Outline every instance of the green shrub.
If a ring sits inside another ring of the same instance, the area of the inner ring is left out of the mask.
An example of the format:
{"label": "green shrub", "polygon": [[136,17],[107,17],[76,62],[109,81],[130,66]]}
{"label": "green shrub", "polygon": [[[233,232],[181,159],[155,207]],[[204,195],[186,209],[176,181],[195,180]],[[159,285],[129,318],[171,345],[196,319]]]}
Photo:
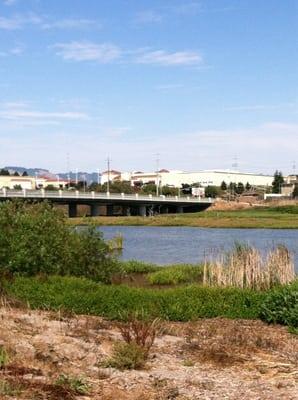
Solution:
{"label": "green shrub", "polygon": [[78,231],[69,227],[66,219],[61,210],[53,209],[48,203],[28,204],[21,202],[6,202],[0,204],[0,274],[5,275],[16,275],[33,276],[39,274],[51,274],[83,276],[100,281],[109,282],[116,266],[110,255],[108,246],[104,241],[100,232],[93,226]]}
{"label": "green shrub", "polygon": [[278,323],[290,326],[294,328],[298,328],[298,279],[293,284],[283,287],[278,288],[267,294],[261,307],[260,315],[262,319],[269,323]]}
{"label": "green shrub", "polygon": [[219,316],[231,318],[258,318],[260,311],[260,307],[266,295],[266,292],[259,292],[246,289],[205,287],[196,285],[169,289],[153,289],[135,288],[118,285],[102,285],[86,279],[70,277],[60,277],[52,276],[44,280],[36,278],[16,277],[14,281],[6,285],[7,292],[16,298],[29,303],[31,307],[57,310],[61,308],[72,311],[78,314],[87,314],[104,316],[110,319],[120,320],[122,316],[137,313],[149,319],[159,318],[176,321],[187,321],[200,318],[218,317]]}
{"label": "green shrub", "polygon": [[199,265],[198,266],[190,265],[185,265],[176,265],[168,267],[165,266],[156,272],[150,273],[148,276],[148,281],[153,285],[173,285],[187,283],[194,283],[202,280],[203,276],[203,267]]}
{"label": "green shrub", "polygon": [[146,359],[146,354],[143,348],[134,342],[129,343],[123,342],[118,342],[114,344],[112,357],[103,363],[105,367],[110,367],[115,368],[121,370],[130,369],[141,369],[144,367]]}

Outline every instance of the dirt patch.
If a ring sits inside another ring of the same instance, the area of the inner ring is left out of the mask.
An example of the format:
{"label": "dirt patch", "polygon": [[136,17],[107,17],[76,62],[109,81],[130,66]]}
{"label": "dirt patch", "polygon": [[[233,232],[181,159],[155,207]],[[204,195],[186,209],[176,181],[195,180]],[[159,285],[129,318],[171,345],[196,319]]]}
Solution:
{"label": "dirt patch", "polygon": [[[6,348],[9,354],[9,362],[0,372],[0,398],[5,400],[20,399],[89,399],[158,400],[175,399],[179,400],[212,399],[238,399],[247,400],[260,399],[264,400],[281,399],[293,400],[298,398],[298,337],[288,333],[285,327],[269,326],[259,321],[216,319],[202,320],[191,323],[163,323],[161,333],[155,340],[144,369],[140,370],[119,371],[113,368],[102,368],[103,362],[111,355],[114,343],[122,339],[116,324],[98,317],[79,316],[60,313],[34,311],[1,307],[0,312],[1,323],[0,334],[0,344]],[[57,384],[61,375],[66,376],[73,385]],[[76,392],[84,384],[89,390],[83,395]]]}

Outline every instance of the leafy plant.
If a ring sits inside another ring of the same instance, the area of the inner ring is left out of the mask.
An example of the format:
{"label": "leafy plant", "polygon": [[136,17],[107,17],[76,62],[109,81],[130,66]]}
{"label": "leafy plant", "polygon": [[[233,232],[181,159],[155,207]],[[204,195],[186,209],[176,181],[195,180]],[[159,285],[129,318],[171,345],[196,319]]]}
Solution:
{"label": "leafy plant", "polygon": [[279,288],[278,288],[272,292],[268,293],[262,305],[260,314],[261,318],[267,322],[272,323],[278,323],[290,326],[294,328],[298,328],[298,279],[297,281],[291,285]]}

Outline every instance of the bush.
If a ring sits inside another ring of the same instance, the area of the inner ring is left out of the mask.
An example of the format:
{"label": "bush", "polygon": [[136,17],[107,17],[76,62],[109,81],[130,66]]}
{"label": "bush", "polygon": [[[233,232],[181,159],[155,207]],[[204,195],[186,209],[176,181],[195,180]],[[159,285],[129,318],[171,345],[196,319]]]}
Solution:
{"label": "bush", "polygon": [[298,328],[298,279],[296,282],[291,285],[283,287],[276,289],[268,294],[265,299],[261,307],[261,311],[260,315],[262,319],[269,323],[278,323],[290,326],[294,328]]}
{"label": "bush", "polygon": [[105,367],[110,367],[115,368],[120,370],[131,369],[140,369],[144,367],[146,359],[146,355],[144,349],[140,346],[133,342],[129,343],[121,342],[116,342],[113,348],[113,353],[111,358],[107,360],[104,364]]}
{"label": "bush", "polygon": [[148,281],[153,285],[174,285],[186,283],[194,283],[202,280],[203,276],[203,270],[202,266],[185,265],[174,265],[173,266],[160,268],[157,272],[150,273],[148,276]]}
{"label": "bush", "polygon": [[110,256],[108,246],[104,241],[100,232],[91,226],[78,232],[67,225],[67,221],[62,211],[52,208],[48,203],[32,204],[27,204],[23,202],[6,202],[0,204],[0,271],[2,275],[16,275],[33,276],[39,274],[50,274],[84,276],[100,281],[109,282],[116,265]]}

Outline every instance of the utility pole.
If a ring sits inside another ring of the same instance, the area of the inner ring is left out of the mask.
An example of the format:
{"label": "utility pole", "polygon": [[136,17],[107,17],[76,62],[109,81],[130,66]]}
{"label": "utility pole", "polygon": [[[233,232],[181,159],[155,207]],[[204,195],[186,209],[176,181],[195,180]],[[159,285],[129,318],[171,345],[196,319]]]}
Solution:
{"label": "utility pole", "polygon": [[107,159],[107,168],[108,168],[107,170],[108,174],[107,189],[107,193],[109,193],[110,189],[110,161],[111,161],[109,157]]}
{"label": "utility pole", "polygon": [[70,187],[70,166],[69,157],[69,153],[67,153],[67,172],[68,176],[67,174],[68,178],[68,187]]}
{"label": "utility pole", "polygon": [[160,154],[158,152],[156,155],[156,175],[157,173],[156,180],[156,196],[160,195],[159,194],[159,164],[160,160],[159,158]]}

